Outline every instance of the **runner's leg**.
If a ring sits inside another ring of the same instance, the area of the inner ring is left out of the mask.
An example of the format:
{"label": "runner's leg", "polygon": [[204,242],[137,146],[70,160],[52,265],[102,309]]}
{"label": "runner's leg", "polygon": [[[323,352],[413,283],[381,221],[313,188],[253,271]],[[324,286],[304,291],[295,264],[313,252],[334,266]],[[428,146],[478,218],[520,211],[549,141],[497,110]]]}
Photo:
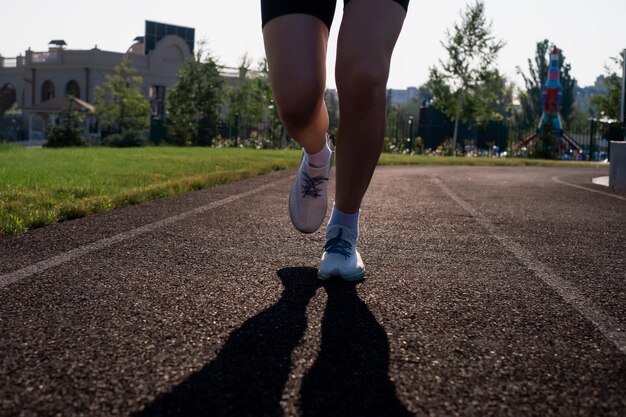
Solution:
{"label": "runner's leg", "polygon": [[382,148],[384,136],[386,109],[386,87],[392,53],[406,14],[405,10],[400,4],[390,0],[351,0],[345,7],[338,40],[336,74],[340,111],[340,118],[336,149],[336,172],[337,178],[335,206],[342,212],[348,214],[358,213],[362,199],[368,187]]}
{"label": "runner's leg", "polygon": [[318,17],[306,14],[288,14],[270,20],[263,29],[263,33],[271,83],[280,118],[289,135],[302,145],[309,155],[316,154],[325,147],[325,135],[328,128],[328,114],[323,100],[326,80],[326,55],[329,29]]}

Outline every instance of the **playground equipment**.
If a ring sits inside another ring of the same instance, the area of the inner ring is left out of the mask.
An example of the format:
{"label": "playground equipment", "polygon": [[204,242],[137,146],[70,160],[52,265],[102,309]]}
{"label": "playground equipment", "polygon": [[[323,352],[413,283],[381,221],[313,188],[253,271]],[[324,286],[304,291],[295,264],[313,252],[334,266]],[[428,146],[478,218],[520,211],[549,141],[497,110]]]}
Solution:
{"label": "playground equipment", "polygon": [[515,147],[517,151],[528,146],[539,137],[546,124],[553,126],[557,137],[561,139],[561,144],[560,148],[566,150],[568,146],[574,149],[578,152],[582,151],[581,147],[568,135],[564,132],[561,114],[560,112],[562,104],[562,86],[560,82],[558,50],[555,45],[550,56],[550,65],[547,82],[544,85],[542,93],[542,100],[543,112],[537,128],[535,132],[524,139]]}

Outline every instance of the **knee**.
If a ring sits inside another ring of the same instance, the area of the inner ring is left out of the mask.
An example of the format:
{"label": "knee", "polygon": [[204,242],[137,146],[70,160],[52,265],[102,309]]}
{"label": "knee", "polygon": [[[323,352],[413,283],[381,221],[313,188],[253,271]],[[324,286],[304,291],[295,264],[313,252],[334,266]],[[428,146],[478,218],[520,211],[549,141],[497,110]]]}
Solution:
{"label": "knee", "polygon": [[316,77],[298,77],[297,80],[286,81],[279,92],[275,92],[275,97],[277,101],[278,105],[279,114],[284,124],[288,127],[302,128],[306,126],[316,118],[319,112],[324,93],[325,87],[323,80]]}
{"label": "knee", "polygon": [[388,77],[388,67],[369,60],[337,70],[336,79],[338,91],[341,97],[364,103],[372,103],[372,101],[386,100],[386,85]]}

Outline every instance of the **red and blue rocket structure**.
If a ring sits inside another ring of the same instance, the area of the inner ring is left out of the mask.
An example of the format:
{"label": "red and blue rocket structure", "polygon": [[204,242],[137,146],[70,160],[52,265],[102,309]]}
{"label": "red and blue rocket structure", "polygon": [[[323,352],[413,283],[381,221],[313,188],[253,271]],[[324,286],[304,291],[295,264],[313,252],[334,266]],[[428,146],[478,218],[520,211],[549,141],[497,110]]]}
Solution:
{"label": "red and blue rocket structure", "polygon": [[560,80],[558,50],[555,46],[550,56],[550,65],[547,82],[544,85],[542,93],[542,101],[543,113],[537,129],[539,133],[547,120],[551,120],[558,136],[562,135],[563,127],[560,111],[562,106],[563,90]]}
{"label": "red and blue rocket structure", "polygon": [[562,143],[567,150],[567,145],[579,152],[582,151],[579,145],[570,137],[564,132],[561,114],[562,101],[563,95],[563,88],[560,81],[559,62],[559,51],[555,46],[552,51],[550,57],[550,65],[547,80],[543,87],[542,94],[542,104],[543,112],[538,125],[536,132],[526,138],[518,144],[517,149],[527,146],[537,138],[545,127],[546,122],[551,121],[557,137],[561,138]]}

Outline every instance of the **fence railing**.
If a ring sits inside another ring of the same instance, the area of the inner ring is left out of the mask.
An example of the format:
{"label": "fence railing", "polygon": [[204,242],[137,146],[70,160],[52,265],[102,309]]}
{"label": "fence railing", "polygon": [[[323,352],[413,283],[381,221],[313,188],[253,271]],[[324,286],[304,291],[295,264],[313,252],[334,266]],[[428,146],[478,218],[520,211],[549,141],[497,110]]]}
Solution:
{"label": "fence railing", "polygon": [[[221,76],[231,78],[240,78],[241,74],[240,68],[224,66],[219,66],[219,71]],[[246,73],[247,77],[256,78],[264,74],[263,72],[258,70],[252,69],[248,69]]]}
{"label": "fence railing", "polygon": [[[610,140],[607,134],[607,130],[598,125],[592,126],[585,128],[580,128],[573,131],[566,130],[565,133],[581,147],[582,153],[576,156],[577,159],[594,161],[603,160],[608,158]],[[526,130],[510,129],[509,134],[509,144],[513,148],[536,131],[534,129]]]}
{"label": "fence railing", "polygon": [[17,67],[18,59],[19,58],[0,58],[0,67],[5,68],[13,68]]}
{"label": "fence railing", "polygon": [[34,63],[54,63],[58,62],[59,57],[58,52],[54,51],[51,51],[47,52],[33,52],[31,55],[31,62]]}

